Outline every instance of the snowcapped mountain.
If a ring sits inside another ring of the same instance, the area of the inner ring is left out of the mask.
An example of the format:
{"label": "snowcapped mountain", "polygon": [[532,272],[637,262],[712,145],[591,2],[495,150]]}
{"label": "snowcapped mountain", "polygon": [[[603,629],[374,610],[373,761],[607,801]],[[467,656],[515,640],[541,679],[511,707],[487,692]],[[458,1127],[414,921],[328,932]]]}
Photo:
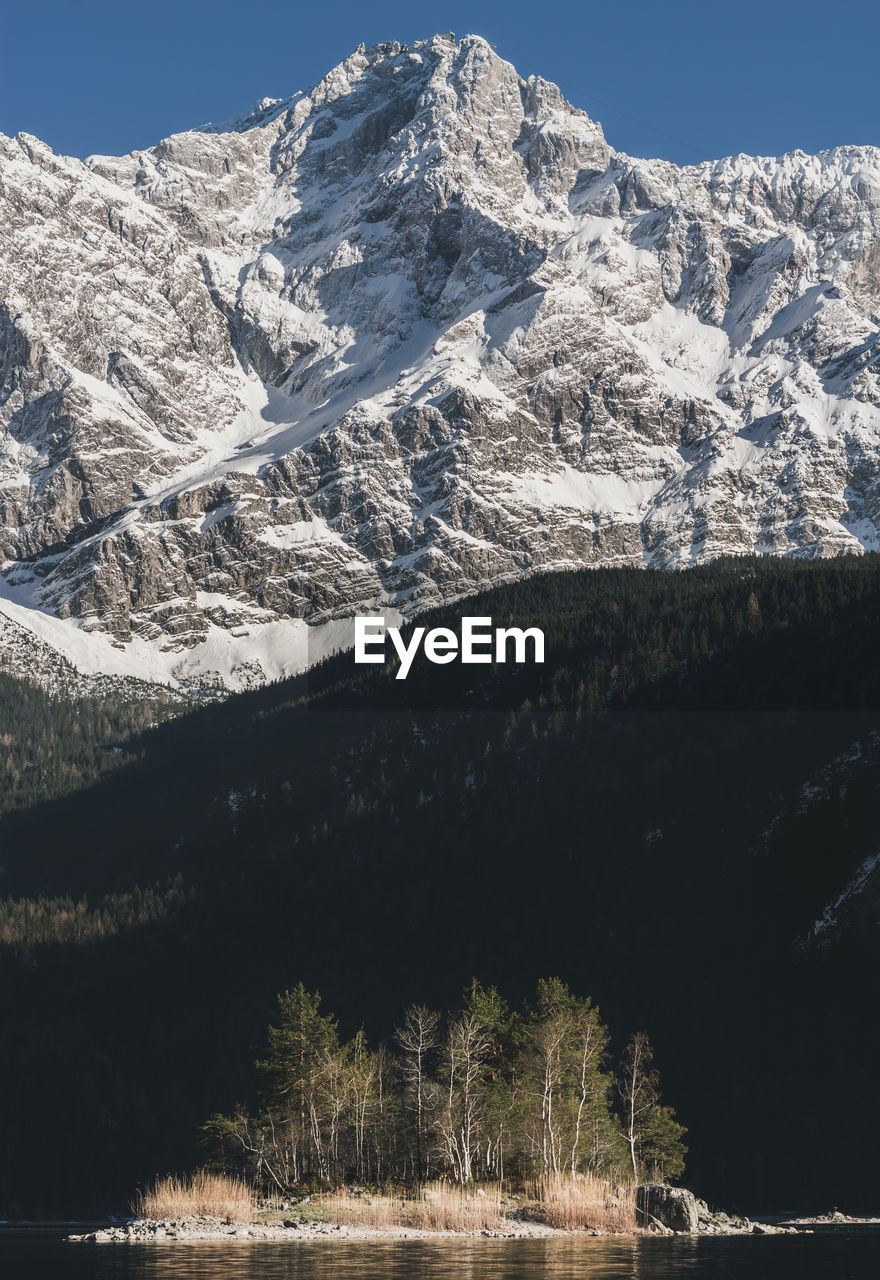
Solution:
{"label": "snowcapped mountain", "polygon": [[234,688],[292,671],[334,643],[342,619],[377,605],[409,612],[502,580],[549,569],[616,564],[677,567],[724,553],[755,551],[820,557],[880,547],[880,151],[859,146],[765,160],[741,156],[687,168],[615,154],[598,125],[541,78],[523,79],[480,38],[361,47],[308,92],[263,102],[236,120],[183,133],[123,158],[65,159],[31,136],[0,137],[0,558],[0,612],[87,670],[183,682],[212,675]]}

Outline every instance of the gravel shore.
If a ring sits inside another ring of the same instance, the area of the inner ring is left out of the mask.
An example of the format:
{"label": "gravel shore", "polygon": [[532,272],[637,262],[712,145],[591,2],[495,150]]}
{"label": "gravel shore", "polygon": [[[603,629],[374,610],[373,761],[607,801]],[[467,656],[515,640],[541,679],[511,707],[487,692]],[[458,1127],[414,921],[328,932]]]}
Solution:
{"label": "gravel shore", "polygon": [[[610,1236],[629,1233],[605,1232],[593,1229],[569,1231],[511,1217],[502,1229],[481,1229],[468,1232],[424,1229],[402,1226],[374,1227],[317,1221],[288,1219],[280,1223],[231,1223],[219,1218],[207,1216],[190,1216],[172,1219],[132,1221],[121,1226],[110,1226],[85,1233],[67,1236],[67,1241],[77,1243],[155,1243],[232,1241],[271,1241],[291,1243],[321,1240],[354,1240],[367,1241],[417,1239],[449,1239],[475,1237],[507,1239],[583,1236]],[[733,1221],[720,1214],[725,1221],[716,1220],[701,1225],[698,1234],[729,1235],[795,1234],[799,1230],[796,1226],[753,1223],[746,1219]],[[662,1234],[695,1234],[659,1228]],[[650,1230],[636,1234],[653,1234]]]}
{"label": "gravel shore", "polygon": [[[287,1220],[281,1224],[229,1223],[216,1217],[200,1216],[156,1221],[140,1220],[67,1237],[68,1241],[78,1243],[155,1243],[221,1241],[278,1241],[291,1242],[334,1239],[359,1240],[382,1240],[460,1238],[470,1236],[496,1238],[536,1238],[574,1234],[539,1224],[511,1219],[509,1229],[463,1232],[397,1227],[376,1228],[315,1221]],[[576,1234],[593,1235],[606,1234],[596,1231],[587,1231]]]}

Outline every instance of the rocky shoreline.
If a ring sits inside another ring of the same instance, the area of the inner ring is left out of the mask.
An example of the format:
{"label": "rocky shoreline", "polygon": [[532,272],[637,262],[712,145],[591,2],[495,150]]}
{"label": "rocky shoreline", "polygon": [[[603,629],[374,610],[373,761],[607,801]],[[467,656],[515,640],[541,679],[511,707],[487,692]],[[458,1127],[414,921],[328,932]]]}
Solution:
{"label": "rocky shoreline", "polygon": [[541,1224],[511,1220],[509,1230],[480,1230],[469,1232],[438,1230],[400,1226],[376,1227],[338,1223],[289,1219],[280,1224],[250,1223],[229,1223],[219,1218],[200,1216],[156,1221],[138,1220],[119,1227],[108,1227],[81,1235],[70,1235],[66,1240],[77,1243],[153,1243],[254,1240],[296,1242],[319,1240],[378,1240],[460,1238],[471,1236],[497,1238],[531,1238],[571,1234]]}
{"label": "rocky shoreline", "polygon": [[778,1220],[780,1225],[799,1227],[806,1226],[850,1226],[854,1225],[863,1226],[880,1226],[880,1216],[863,1217],[848,1215],[836,1209],[827,1213],[814,1216],[793,1217],[787,1216]]}
{"label": "rocky shoreline", "polygon": [[[227,1241],[267,1241],[300,1242],[320,1240],[385,1240],[483,1237],[504,1239],[570,1236],[669,1235],[750,1235],[797,1234],[809,1229],[806,1224],[756,1222],[710,1210],[707,1204],[685,1189],[652,1184],[638,1189],[638,1215],[643,1224],[632,1233],[604,1231],[596,1229],[566,1230],[535,1221],[514,1211],[500,1228],[460,1231],[402,1226],[371,1226],[308,1219],[302,1216],[286,1218],[281,1223],[233,1222],[206,1215],[153,1220],[143,1219],[66,1237],[70,1243],[157,1243]],[[814,1221],[837,1221],[834,1217]]]}

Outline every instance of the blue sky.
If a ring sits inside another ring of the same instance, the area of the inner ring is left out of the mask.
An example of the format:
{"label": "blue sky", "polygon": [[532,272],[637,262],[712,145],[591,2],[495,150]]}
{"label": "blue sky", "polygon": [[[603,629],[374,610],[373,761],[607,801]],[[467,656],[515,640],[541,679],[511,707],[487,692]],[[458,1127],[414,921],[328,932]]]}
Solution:
{"label": "blue sky", "polygon": [[707,0],[632,1],[624,5],[511,0],[464,4],[351,3],[343,0],[312,4],[183,0],[128,5],[125,0],[43,1],[40,6],[6,3],[0,32],[0,131],[11,134],[24,129],[68,154],[122,153],[149,145],[172,132],[234,115],[262,96],[282,97],[315,81],[363,41],[369,45],[389,38],[408,42],[444,30],[482,34],[525,75],[537,73],[560,84],[569,99],[602,122],[610,144],[631,154],[663,156],[682,164],[741,151],[775,155],[798,147],[810,151],[847,143],[880,145],[880,98],[876,66],[880,21],[878,0],[829,3],[741,0],[733,6]]}

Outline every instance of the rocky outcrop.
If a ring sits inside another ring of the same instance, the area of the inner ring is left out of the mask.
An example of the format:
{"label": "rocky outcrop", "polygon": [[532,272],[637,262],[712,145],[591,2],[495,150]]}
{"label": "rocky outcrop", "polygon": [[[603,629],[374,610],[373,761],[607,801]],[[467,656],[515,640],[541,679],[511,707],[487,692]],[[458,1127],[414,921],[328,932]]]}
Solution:
{"label": "rocky outcrop", "polygon": [[772,160],[742,156],[683,169],[614,153],[597,124],[539,77],[524,80],[483,39],[434,40],[360,48],[308,92],[263,102],[235,121],[177,135],[127,157],[69,160],[28,135],[0,140],[0,552],[0,610],[17,603],[43,637],[75,657],[84,644],[115,646],[142,675],[165,678],[217,669],[231,686],[277,675],[305,658],[278,658],[295,630],[386,605],[407,613],[525,573],[587,565],[680,566],[728,552],[836,555],[880,547],[880,151],[854,147]]}
{"label": "rocky outcrop", "polygon": [[638,1186],[636,1196],[637,1221],[640,1226],[649,1227],[655,1225],[675,1232],[696,1233],[699,1227],[699,1212],[697,1202],[692,1192],[683,1188],[654,1183]]}
{"label": "rocky outcrop", "polygon": [[796,1227],[763,1222],[758,1222],[710,1210],[706,1202],[697,1198],[690,1190],[659,1183],[641,1184],[636,1191],[636,1219],[638,1228],[661,1234],[753,1235],[774,1234],[794,1234]]}

